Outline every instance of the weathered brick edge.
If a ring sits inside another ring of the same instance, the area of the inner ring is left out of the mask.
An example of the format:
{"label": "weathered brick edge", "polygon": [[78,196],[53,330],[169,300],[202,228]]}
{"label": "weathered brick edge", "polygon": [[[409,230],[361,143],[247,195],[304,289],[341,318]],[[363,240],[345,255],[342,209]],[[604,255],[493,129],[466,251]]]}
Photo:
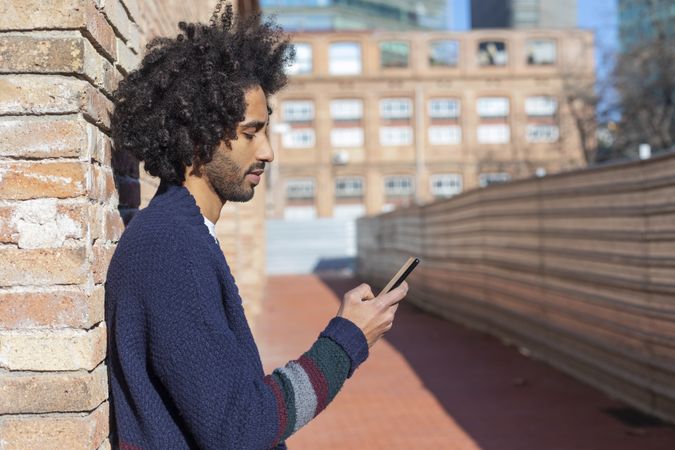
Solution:
{"label": "weathered brick edge", "polygon": [[108,263],[124,227],[140,205],[138,163],[128,155],[113,154],[110,138],[111,95],[122,77],[138,64],[141,48],[140,10],[136,0],[6,0],[0,3],[0,432],[2,449],[53,448],[84,449],[110,448],[108,385],[105,360],[106,341],[103,286]]}

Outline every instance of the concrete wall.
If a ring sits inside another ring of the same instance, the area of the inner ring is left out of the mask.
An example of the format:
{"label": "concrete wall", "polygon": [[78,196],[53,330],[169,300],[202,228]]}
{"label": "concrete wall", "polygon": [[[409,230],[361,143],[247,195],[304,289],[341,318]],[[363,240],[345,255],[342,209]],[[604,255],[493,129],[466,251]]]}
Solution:
{"label": "concrete wall", "polygon": [[[0,447],[4,449],[90,449],[109,448],[108,381],[104,362],[106,345],[103,290],[108,264],[126,224],[141,205],[140,165],[130,156],[113,151],[109,136],[111,95],[120,80],[139,63],[146,41],[156,33],[176,35],[178,20],[208,20],[215,1],[184,2],[163,0],[5,0],[0,3]],[[244,212],[227,208],[219,225],[227,249],[236,248],[230,262],[243,285],[242,295],[259,299],[264,285],[264,229],[261,200]]]}
{"label": "concrete wall", "polygon": [[408,256],[417,255],[422,262],[410,278],[410,300],[424,309],[502,337],[520,346],[528,352],[618,398],[669,421],[675,420],[675,179],[675,154],[655,159],[522,181],[468,192],[456,198],[358,221],[358,268],[360,276],[376,285],[384,285]]}

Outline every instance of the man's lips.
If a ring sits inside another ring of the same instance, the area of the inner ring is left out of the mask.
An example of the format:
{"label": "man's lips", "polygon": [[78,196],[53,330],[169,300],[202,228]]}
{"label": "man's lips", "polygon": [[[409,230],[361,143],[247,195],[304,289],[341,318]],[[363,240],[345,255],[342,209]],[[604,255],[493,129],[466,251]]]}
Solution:
{"label": "man's lips", "polygon": [[262,170],[256,170],[251,172],[250,172],[246,175],[246,179],[247,178],[255,184],[257,184],[260,182],[260,178],[264,171]]}

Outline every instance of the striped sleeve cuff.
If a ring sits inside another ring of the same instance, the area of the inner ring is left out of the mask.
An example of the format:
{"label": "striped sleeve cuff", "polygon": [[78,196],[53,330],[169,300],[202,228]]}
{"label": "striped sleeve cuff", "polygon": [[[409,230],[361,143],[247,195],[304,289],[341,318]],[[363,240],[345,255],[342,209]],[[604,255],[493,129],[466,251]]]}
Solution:
{"label": "striped sleeve cuff", "polygon": [[343,349],[350,359],[351,365],[347,378],[350,378],[353,373],[360,364],[367,359],[369,352],[367,340],[361,329],[350,320],[338,316],[333,318],[322,332],[319,337],[327,337],[336,343]]}

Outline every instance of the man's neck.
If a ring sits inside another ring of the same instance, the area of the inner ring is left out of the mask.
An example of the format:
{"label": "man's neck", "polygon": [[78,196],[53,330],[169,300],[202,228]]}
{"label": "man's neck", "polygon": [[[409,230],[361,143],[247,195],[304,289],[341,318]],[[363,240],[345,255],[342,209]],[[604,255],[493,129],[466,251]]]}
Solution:
{"label": "man's neck", "polygon": [[218,221],[223,204],[218,196],[207,181],[205,177],[198,177],[194,175],[187,175],[191,172],[189,167],[186,171],[186,178],[183,185],[192,195],[195,199],[197,204],[201,211],[202,215],[214,224]]}

